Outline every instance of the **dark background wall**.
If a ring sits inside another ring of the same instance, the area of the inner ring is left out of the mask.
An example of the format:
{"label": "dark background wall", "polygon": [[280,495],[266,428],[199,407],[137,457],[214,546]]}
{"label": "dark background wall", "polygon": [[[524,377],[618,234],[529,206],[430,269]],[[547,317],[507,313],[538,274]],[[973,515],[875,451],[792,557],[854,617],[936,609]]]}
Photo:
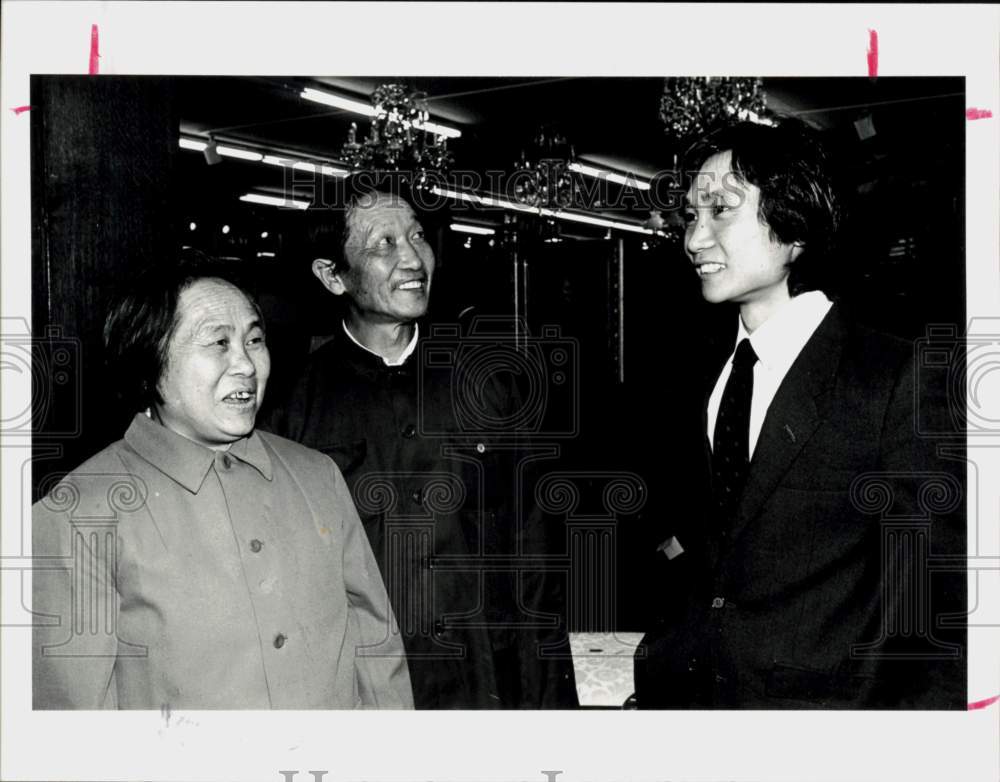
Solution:
{"label": "dark background wall", "polygon": [[[34,498],[58,476],[122,435],[131,413],[116,408],[102,371],[101,329],[114,288],[149,263],[171,263],[182,243],[242,259],[254,269],[268,324],[274,368],[270,392],[279,397],[316,339],[337,328],[337,309],[307,271],[284,252],[297,231],[294,213],[237,202],[243,168],[234,160],[207,167],[200,154],[178,150],[180,122],[191,105],[191,79],[35,76],[32,80],[32,333],[56,332],[36,346]],[[553,392],[551,405],[578,405],[580,426],[573,437],[559,439],[559,469],[635,473],[650,490],[641,510],[617,518],[617,627],[641,627],[658,531],[676,508],[675,497],[685,489],[673,477],[682,430],[696,420],[696,385],[691,369],[700,359],[709,336],[734,328],[734,310],[705,305],[679,242],[594,233],[551,243],[534,227],[522,226],[515,246],[502,230],[490,241],[448,231],[449,213],[438,213],[432,227],[439,265],[432,316],[450,322],[463,313],[512,316],[516,286],[532,335],[551,325],[577,346],[573,399]],[[880,133],[861,141],[850,118],[824,131],[844,178],[848,209],[840,285],[843,302],[863,321],[906,338],[919,338],[930,324],[953,324],[961,333],[965,323],[964,178],[964,118],[960,109],[934,119],[933,134],[911,132],[912,117],[893,105],[869,110]],[[619,323],[624,325],[624,352],[617,353]],[[619,267],[623,264],[624,297],[619,297]],[[496,141],[496,130],[478,135]]]}

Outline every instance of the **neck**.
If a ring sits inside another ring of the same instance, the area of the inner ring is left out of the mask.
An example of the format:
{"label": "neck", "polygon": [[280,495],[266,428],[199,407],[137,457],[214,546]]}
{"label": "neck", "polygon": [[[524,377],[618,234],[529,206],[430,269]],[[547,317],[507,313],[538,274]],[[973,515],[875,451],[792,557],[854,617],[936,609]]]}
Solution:
{"label": "neck", "polygon": [[789,302],[792,298],[786,290],[767,299],[744,303],[740,307],[740,315],[742,322],[748,333],[752,333],[758,328],[783,306]]}
{"label": "neck", "polygon": [[414,322],[396,323],[372,323],[363,321],[351,315],[345,322],[348,329],[358,342],[388,361],[396,361],[412,340],[414,332]]}

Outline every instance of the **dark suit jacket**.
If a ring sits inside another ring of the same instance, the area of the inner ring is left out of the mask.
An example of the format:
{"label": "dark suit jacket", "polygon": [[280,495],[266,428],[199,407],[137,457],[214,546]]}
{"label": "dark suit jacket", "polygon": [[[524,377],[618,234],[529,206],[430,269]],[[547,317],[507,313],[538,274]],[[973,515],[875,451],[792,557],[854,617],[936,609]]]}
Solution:
{"label": "dark suit jacket", "polygon": [[932,411],[944,421],[948,412],[943,388],[931,388],[917,372],[912,344],[847,323],[835,305],[795,360],[767,412],[734,521],[724,525],[711,513],[711,460],[705,421],[707,398],[722,367],[717,363],[706,373],[697,466],[679,485],[696,487],[672,531],[686,551],[665,564],[660,624],[643,639],[636,656],[636,693],[641,708],[965,708],[965,578],[963,573],[965,549],[964,461],[937,456],[937,443],[915,435],[915,410]]}

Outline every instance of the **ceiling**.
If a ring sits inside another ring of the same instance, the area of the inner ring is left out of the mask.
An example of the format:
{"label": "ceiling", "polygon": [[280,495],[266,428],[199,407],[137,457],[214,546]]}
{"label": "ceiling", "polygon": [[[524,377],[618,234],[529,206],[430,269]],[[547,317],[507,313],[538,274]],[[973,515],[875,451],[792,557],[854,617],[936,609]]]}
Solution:
{"label": "ceiling", "polygon": [[[176,80],[182,132],[197,135],[213,133],[218,140],[268,146],[336,160],[352,120],[364,135],[368,119],[299,98],[303,86],[321,87],[365,102],[377,85],[395,80],[425,93],[432,118],[461,128],[462,138],[449,142],[457,169],[481,171],[513,168],[541,126],[552,126],[566,136],[578,159],[646,176],[671,166],[678,144],[666,136],[658,112],[664,82],[657,78],[553,78],[409,77],[187,77]],[[940,158],[951,161],[955,146],[963,144],[964,79],[955,77],[925,78],[763,78],[769,110],[796,115],[818,128],[845,151],[848,165],[857,169],[856,183],[864,182],[871,164],[905,171]],[[184,152],[184,174],[193,190],[204,190],[216,198],[221,181],[237,188],[281,189],[282,173],[268,166],[226,159],[210,176],[216,186],[204,189],[205,163],[200,153]],[[872,117],[876,136],[861,140],[853,123],[865,116]]]}

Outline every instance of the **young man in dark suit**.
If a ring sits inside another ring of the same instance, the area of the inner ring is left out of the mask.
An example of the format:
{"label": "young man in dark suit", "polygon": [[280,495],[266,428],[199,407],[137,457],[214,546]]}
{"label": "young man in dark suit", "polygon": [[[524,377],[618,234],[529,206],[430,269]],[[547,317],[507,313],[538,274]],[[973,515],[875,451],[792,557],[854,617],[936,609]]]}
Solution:
{"label": "young man in dark suit", "polygon": [[788,121],[776,126],[742,123],[708,136],[689,151],[684,170],[695,173],[687,190],[685,247],[708,302],[738,304],[739,315],[725,361],[707,371],[696,471],[693,510],[677,521],[665,546],[670,586],[659,626],[645,636],[636,657],[636,693],[640,708],[965,708],[965,546],[964,462],[939,456],[934,442],[916,435],[915,409],[948,414],[941,390],[926,387],[916,370],[913,345],[851,323],[822,290],[841,214],[821,145],[800,122]]}

